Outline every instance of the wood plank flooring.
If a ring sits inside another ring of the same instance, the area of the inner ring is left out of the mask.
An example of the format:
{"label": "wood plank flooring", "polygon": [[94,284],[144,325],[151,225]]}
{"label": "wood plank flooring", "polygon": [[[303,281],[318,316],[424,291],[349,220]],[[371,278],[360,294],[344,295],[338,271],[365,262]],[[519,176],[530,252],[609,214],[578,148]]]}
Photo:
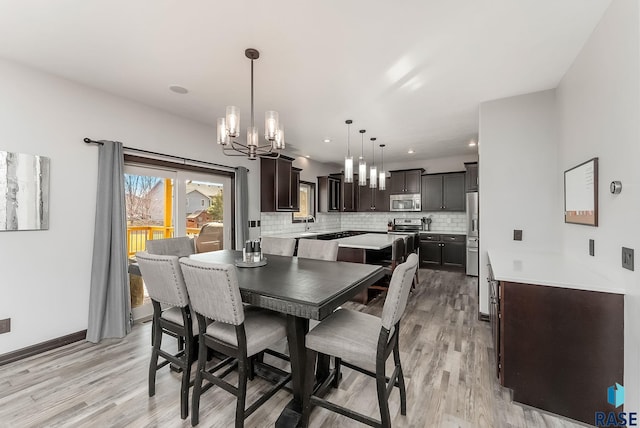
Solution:
{"label": "wood plank flooring", "polygon": [[[414,428],[431,427],[579,427],[584,425],[566,419],[512,403],[509,390],[502,388],[495,379],[494,354],[488,323],[477,321],[476,280],[461,273],[421,269],[420,274],[421,283],[411,297],[402,325],[400,344],[408,398],[407,416],[400,415],[397,389],[389,397],[393,426]],[[158,373],[155,397],[148,397],[147,383],[151,324],[135,325],[131,334],[123,340],[108,340],[98,345],[80,342],[11,364],[0,367],[0,427],[190,427],[190,419],[182,421],[179,416],[179,375],[165,368]],[[345,368],[340,388],[331,391],[327,398],[379,418],[374,380]],[[234,397],[219,388],[213,388],[202,396],[200,427],[224,428],[233,426],[235,404]],[[245,427],[271,427],[290,398],[288,391],[280,391],[246,421]],[[360,427],[364,425],[316,407],[311,417],[311,427]],[[367,306],[351,302],[344,306],[377,315],[381,314],[383,298],[377,298]],[[270,385],[260,379],[249,383],[248,397],[249,403]]]}

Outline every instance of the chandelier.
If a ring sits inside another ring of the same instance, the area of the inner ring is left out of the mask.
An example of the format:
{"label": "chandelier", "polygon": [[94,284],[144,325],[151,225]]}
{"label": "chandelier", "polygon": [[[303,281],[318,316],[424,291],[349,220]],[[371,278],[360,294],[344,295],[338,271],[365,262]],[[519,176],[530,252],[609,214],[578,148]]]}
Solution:
{"label": "chandelier", "polygon": [[278,113],[274,111],[265,111],[265,130],[264,134],[265,144],[260,144],[257,128],[254,121],[254,61],[259,58],[259,51],[253,48],[245,49],[245,56],[251,60],[251,120],[250,125],[247,129],[246,145],[235,140],[240,134],[240,115],[239,108],[235,106],[226,106],[226,117],[217,119],[217,142],[222,148],[224,154],[228,156],[245,156],[252,160],[262,157],[280,157],[280,151],[285,148],[283,127],[279,123]]}

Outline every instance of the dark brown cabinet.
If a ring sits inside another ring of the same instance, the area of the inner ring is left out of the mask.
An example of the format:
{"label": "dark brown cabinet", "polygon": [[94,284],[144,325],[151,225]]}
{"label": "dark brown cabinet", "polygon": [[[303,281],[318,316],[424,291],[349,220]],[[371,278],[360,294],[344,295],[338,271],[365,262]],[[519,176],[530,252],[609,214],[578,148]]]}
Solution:
{"label": "dark brown cabinet", "polygon": [[478,169],[478,162],[472,162],[470,163],[465,163],[466,173],[466,192],[476,192],[479,190]]}
{"label": "dark brown cabinet", "polygon": [[277,159],[265,158],[261,158],[260,170],[261,182],[261,212],[294,212],[299,211],[299,193],[300,169],[292,166],[293,159],[285,156],[281,156]]}
{"label": "dark brown cabinet", "polygon": [[342,187],[340,178],[333,176],[323,176],[318,178],[318,212],[338,212],[342,210],[341,185]]}
{"label": "dark brown cabinet", "polygon": [[386,212],[390,210],[389,203],[389,194],[388,190],[379,190],[379,188],[371,189],[369,186],[369,180],[367,180],[367,186],[358,186],[356,181],[358,195],[357,199],[358,199],[357,211],[364,212],[369,212],[373,211],[380,212]]}
{"label": "dark brown cabinet", "polygon": [[438,266],[463,267],[465,266],[466,247],[465,242],[465,235],[441,234],[420,234],[420,262],[422,265],[435,267]]}
{"label": "dark brown cabinet", "polygon": [[342,206],[342,211],[347,212],[353,212],[357,211],[357,199],[358,195],[357,188],[357,182],[358,178],[355,175],[352,183],[346,183],[344,180],[344,176],[341,176]]}
{"label": "dark brown cabinet", "polygon": [[391,171],[390,174],[391,175],[388,188],[390,193],[388,194],[415,193],[421,193],[421,176],[425,169],[413,169],[411,170]]}
{"label": "dark brown cabinet", "polygon": [[422,175],[422,211],[465,211],[465,173],[461,172],[453,172],[455,173],[433,174]]}

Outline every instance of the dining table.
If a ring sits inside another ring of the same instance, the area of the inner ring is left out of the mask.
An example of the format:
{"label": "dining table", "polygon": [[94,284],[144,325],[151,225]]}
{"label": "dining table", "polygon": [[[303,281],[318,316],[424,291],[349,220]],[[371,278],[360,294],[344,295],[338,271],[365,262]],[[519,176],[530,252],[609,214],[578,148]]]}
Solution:
{"label": "dining table", "polygon": [[[287,321],[287,337],[289,348],[292,377],[292,399],[283,410],[276,423],[276,427],[296,427],[301,419],[306,356],[305,337],[309,330],[309,319],[322,321],[341,305],[381,279],[385,275],[381,266],[339,261],[330,261],[271,255],[266,255],[266,265],[257,267],[236,267],[242,302],[284,314]],[[221,250],[212,252],[193,254],[189,258],[205,262],[234,264],[242,259],[242,251]],[[326,389],[331,383],[332,373],[329,369],[329,358],[324,356],[319,358],[316,371],[316,384],[319,389]]]}

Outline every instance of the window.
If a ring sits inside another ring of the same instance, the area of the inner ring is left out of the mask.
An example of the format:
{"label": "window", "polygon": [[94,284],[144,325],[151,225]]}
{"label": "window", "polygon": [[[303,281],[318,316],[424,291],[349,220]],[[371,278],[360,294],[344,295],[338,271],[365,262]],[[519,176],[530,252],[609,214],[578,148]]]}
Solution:
{"label": "window", "polygon": [[309,182],[301,181],[299,188],[299,197],[300,211],[292,213],[292,222],[297,223],[295,222],[315,221],[315,184]]}

